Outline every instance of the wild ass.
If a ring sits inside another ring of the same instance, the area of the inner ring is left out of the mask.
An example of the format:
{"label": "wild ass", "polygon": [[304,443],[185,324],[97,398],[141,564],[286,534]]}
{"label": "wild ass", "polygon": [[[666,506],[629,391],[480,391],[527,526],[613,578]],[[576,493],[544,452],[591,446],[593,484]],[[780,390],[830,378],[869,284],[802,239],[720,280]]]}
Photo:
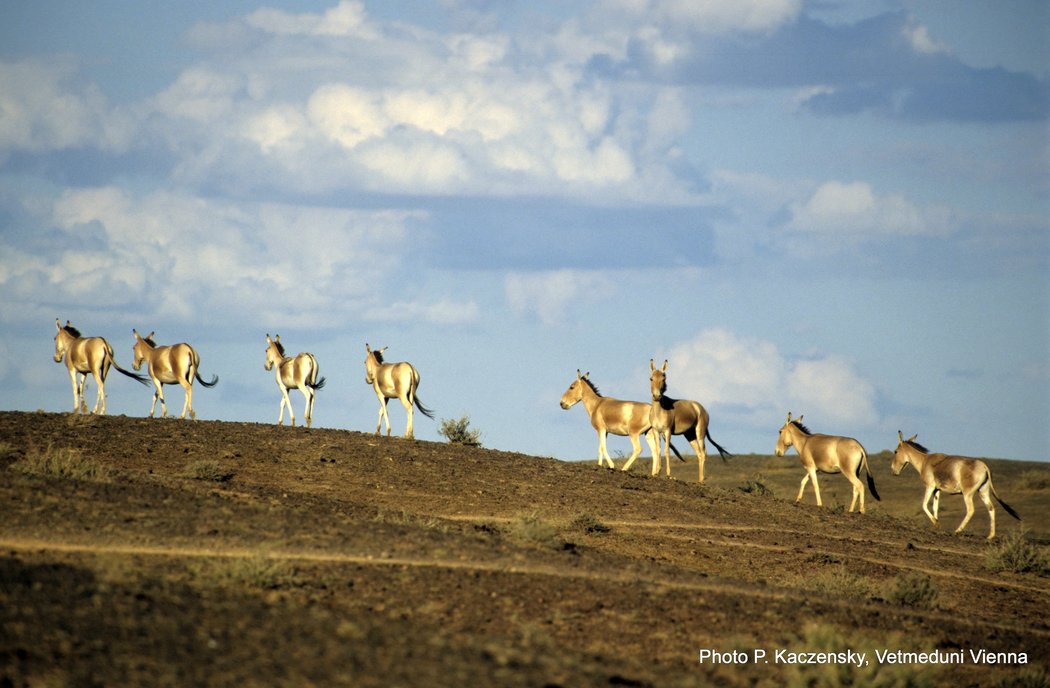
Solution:
{"label": "wild ass", "polygon": [[191,418],[197,418],[192,406],[192,386],[194,379],[210,389],[219,381],[215,374],[210,382],[203,380],[199,374],[200,357],[193,347],[186,343],[180,343],[173,345],[157,346],[153,338],[154,331],[144,338],[133,328],[133,334],[136,340],[133,346],[134,361],[133,366],[137,372],[145,361],[148,365],[148,374],[155,388],[149,417],[154,417],[155,408],[158,398],[162,406],[162,416],[166,417],[167,413],[163,390],[164,384],[180,384],[184,389],[186,394],[181,418],[185,418],[188,411]]}
{"label": "wild ass", "polygon": [[[703,483],[705,479],[704,472],[706,457],[705,438],[713,444],[724,462],[731,455],[710,436],[708,411],[699,403],[691,400],[677,400],[666,396],[666,373],[668,365],[666,359],[660,369],[656,369],[653,358],[650,362],[651,377],[650,375],[652,404],[650,410],[650,422],[658,437],[657,442],[658,450],[661,436],[664,443],[664,457],[667,475],[670,476],[670,439],[672,435],[683,435],[693,448],[698,460],[699,482]],[[653,475],[659,473],[659,456],[654,455],[654,464]]]}
{"label": "wild ass", "polygon": [[56,363],[64,361],[71,380],[74,403],[73,413],[87,412],[84,392],[89,374],[93,376],[98,388],[96,403],[92,412],[98,415],[105,415],[106,410],[105,391],[105,381],[111,366],[124,375],[133,379],[144,385],[149,385],[145,377],[124,369],[116,362],[112,348],[103,337],[82,337],[80,332],[67,321],[64,327],[56,317],[55,353],[53,358]]}
{"label": "wild ass", "polygon": [[417,390],[420,380],[420,375],[414,366],[407,362],[385,363],[382,354],[387,347],[373,351],[366,342],[366,383],[372,385],[380,404],[376,433],[379,434],[384,419],[386,419],[387,435],[392,434],[387,408],[388,399],[398,398],[406,411],[407,419],[405,438],[414,438],[413,419],[413,404],[427,417],[433,419],[433,412],[422,404],[417,395]]}
{"label": "wild ass", "polygon": [[609,433],[630,438],[634,450],[622,467],[624,471],[628,470],[641,452],[640,436],[644,434],[653,456],[653,466],[652,475],[656,475],[658,469],[659,451],[656,436],[651,427],[649,416],[649,405],[641,402],[623,401],[601,395],[596,385],[589,380],[589,372],[583,375],[577,369],[577,375],[561,398],[560,404],[563,409],[569,409],[581,400],[599,437],[599,466],[604,466],[606,461],[611,469],[616,467],[608,453],[606,439]]}
{"label": "wild ass", "polygon": [[[909,463],[914,466],[926,488],[922,505],[923,510],[935,526],[938,522],[939,500],[941,491],[951,494],[962,494],[967,513],[954,532],[959,533],[967,526],[974,513],[973,497],[975,493],[979,494],[988,511],[990,520],[989,540],[995,537],[996,513],[991,496],[1014,518],[1021,520],[1017,512],[999,497],[992,483],[991,473],[986,463],[978,459],[929,452],[925,447],[915,441],[917,434],[906,440],[898,430],[899,443],[895,451],[891,467],[894,475],[899,475],[904,466]],[[932,514],[928,506],[932,495],[933,501]]]}
{"label": "wild ass", "polygon": [[865,511],[864,485],[860,479],[861,469],[866,473],[868,487],[876,500],[880,500],[868,465],[866,452],[860,443],[852,438],[811,433],[801,422],[803,416],[793,420],[789,411],[786,423],[781,427],[775,450],[776,456],[784,456],[789,447],[794,446],[807,473],[802,480],[795,502],[801,502],[806,483],[811,479],[818,507],[822,505],[816,471],[827,473],[841,472],[852,484],[852,498],[849,511],[853,512],[859,498],[861,514]]}
{"label": "wild ass", "polygon": [[300,353],[293,357],[286,356],[279,334],[272,339],[267,333],[267,343],[265,369],[269,371],[276,367],[275,378],[282,395],[278,423],[283,425],[283,413],[286,405],[289,412],[291,426],[295,425],[294,412],[288,394],[288,388],[298,388],[305,397],[304,419],[307,427],[311,426],[316,391],[324,387],[326,379],[322,377],[318,381],[319,366],[313,354],[306,352]]}

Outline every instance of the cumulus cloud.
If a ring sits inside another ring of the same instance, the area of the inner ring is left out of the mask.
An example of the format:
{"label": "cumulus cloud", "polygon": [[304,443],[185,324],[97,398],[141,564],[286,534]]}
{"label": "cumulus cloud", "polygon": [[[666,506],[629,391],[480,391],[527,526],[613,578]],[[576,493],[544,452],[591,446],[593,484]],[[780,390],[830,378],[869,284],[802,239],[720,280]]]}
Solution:
{"label": "cumulus cloud", "polygon": [[838,355],[812,359],[793,359],[782,354],[773,343],[760,339],[741,336],[720,327],[703,331],[691,339],[671,347],[666,356],[669,362],[669,393],[673,396],[694,398],[706,405],[720,405],[746,409],[742,412],[754,423],[766,423],[790,409],[796,413],[805,413],[830,425],[873,424],[876,420],[875,387],[854,369],[848,361]]}
{"label": "cumulus cloud", "polygon": [[80,79],[75,65],[71,61],[60,60],[47,62],[28,60],[17,62],[0,62],[0,152],[18,150],[39,153],[85,147],[94,147],[109,152],[125,150],[136,128],[134,118],[122,110],[112,107],[97,87]]}
{"label": "cumulus cloud", "polygon": [[807,200],[790,204],[788,226],[796,231],[818,234],[846,236],[872,236],[887,235],[910,236],[945,236],[953,231],[952,213],[946,208],[937,206],[921,207],[899,194],[880,195],[866,182],[851,182],[829,181],[819,186]]}
{"label": "cumulus cloud", "polygon": [[565,269],[553,271],[541,271],[530,273],[512,272],[505,277],[505,294],[509,307],[518,314],[533,314],[545,325],[562,324],[567,317],[570,307],[575,304],[592,302],[606,296],[615,288],[612,282],[600,272]]}
{"label": "cumulus cloud", "polygon": [[[99,307],[121,305],[130,310],[175,319],[192,319],[220,311],[233,321],[255,322],[266,317],[295,325],[319,325],[334,314],[363,314],[369,311],[375,295],[400,268],[408,221],[421,217],[419,212],[392,210],[353,210],[268,203],[238,203],[160,191],[138,195],[113,187],[68,190],[55,200],[47,221],[61,233],[44,243],[6,240],[0,263],[0,289],[27,303],[83,302]],[[477,306],[438,299],[422,305],[407,301],[385,311],[384,319],[426,319],[432,322],[462,323],[477,317]]]}

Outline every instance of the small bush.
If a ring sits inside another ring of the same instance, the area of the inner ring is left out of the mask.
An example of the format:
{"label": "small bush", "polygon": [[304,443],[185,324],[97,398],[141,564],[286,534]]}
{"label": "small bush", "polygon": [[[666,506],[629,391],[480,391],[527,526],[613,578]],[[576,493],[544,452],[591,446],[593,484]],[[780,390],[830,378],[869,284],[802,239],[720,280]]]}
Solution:
{"label": "small bush", "polygon": [[1018,573],[1035,573],[1042,576],[1050,575],[1050,551],[1028,541],[1026,531],[1022,529],[1016,529],[1003,537],[986,552],[985,559],[987,567],[994,572],[1006,571]]}
{"label": "small bush", "polygon": [[113,476],[113,470],[93,459],[84,457],[80,449],[67,447],[57,448],[49,444],[46,450],[31,449],[23,459],[12,464],[11,468],[33,475],[100,482],[109,482]]}
{"label": "small bush", "polygon": [[853,599],[867,599],[873,596],[874,586],[870,578],[865,576],[852,573],[843,566],[834,566],[825,568],[817,573],[797,576],[793,581],[793,585],[802,589],[827,595]]}
{"label": "small bush", "polygon": [[414,514],[403,509],[398,512],[380,509],[373,520],[377,523],[445,532],[450,530],[448,522],[433,516],[421,514]]}
{"label": "small bush", "polygon": [[754,494],[759,496],[768,497],[774,496],[774,491],[764,483],[765,478],[759,472],[746,479],[745,484],[737,489],[747,494]]}
{"label": "small bush", "polygon": [[258,556],[202,559],[191,565],[190,572],[196,581],[206,586],[222,588],[246,586],[262,589],[274,589],[292,587],[298,584],[297,571],[287,561]]}
{"label": "small bush", "polygon": [[458,419],[442,419],[438,432],[441,435],[447,438],[450,443],[476,447],[481,447],[481,430],[470,429],[470,421],[469,416],[465,415]]}
{"label": "small bush", "polygon": [[217,461],[211,460],[198,460],[188,465],[185,471],[185,475],[190,478],[204,481],[225,482],[230,480],[234,475],[233,471],[223,468]]}
{"label": "small bush", "polygon": [[535,544],[556,549],[563,549],[565,544],[560,537],[556,527],[535,513],[522,514],[507,526],[505,531],[511,538],[524,543]]}
{"label": "small bush", "polygon": [[585,513],[579,515],[570,522],[569,528],[574,531],[581,531],[590,534],[602,534],[610,532],[611,528],[597,519],[596,517],[589,513]]}
{"label": "small bush", "polygon": [[903,606],[921,609],[931,609],[935,607],[939,593],[930,576],[913,572],[896,576],[894,588],[890,594],[890,602]]}

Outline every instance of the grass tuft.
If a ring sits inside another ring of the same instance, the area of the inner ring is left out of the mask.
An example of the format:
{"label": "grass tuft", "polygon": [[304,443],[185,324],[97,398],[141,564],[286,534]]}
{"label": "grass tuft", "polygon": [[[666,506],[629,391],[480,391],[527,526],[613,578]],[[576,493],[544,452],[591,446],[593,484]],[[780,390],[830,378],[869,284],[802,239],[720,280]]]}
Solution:
{"label": "grass tuft", "polygon": [[227,482],[234,476],[234,472],[224,468],[216,461],[212,460],[199,460],[191,463],[185,468],[184,476],[197,480],[219,482]]}
{"label": "grass tuft", "polygon": [[581,531],[588,534],[602,534],[610,532],[611,528],[607,524],[603,523],[596,517],[589,513],[582,513],[574,518],[569,524],[569,529],[573,531]]}
{"label": "grass tuft", "polygon": [[875,586],[871,579],[865,576],[852,573],[843,566],[830,566],[815,573],[796,576],[791,584],[795,587],[820,594],[851,599],[868,599],[872,597],[875,590]]}
{"label": "grass tuft", "polygon": [[95,460],[84,456],[80,449],[68,447],[57,447],[49,444],[44,451],[34,448],[30,449],[24,458],[10,465],[13,469],[32,475],[98,482],[111,482],[115,472],[110,468]]}
{"label": "grass tuft", "polygon": [[1031,543],[1027,537],[1027,531],[1022,528],[1011,531],[990,547],[985,554],[986,567],[995,572],[1034,573],[1044,577],[1050,575],[1050,550]]}
{"label": "grass tuft", "polygon": [[504,531],[510,538],[519,542],[555,549],[564,549],[566,544],[560,536],[557,528],[551,523],[543,519],[537,513],[533,512],[520,515],[506,526]]}
{"label": "grass tuft", "polygon": [[930,576],[914,572],[910,572],[896,576],[894,587],[889,596],[889,602],[902,606],[920,609],[935,609],[939,593]]}
{"label": "grass tuft", "polygon": [[260,589],[271,589],[288,588],[300,585],[296,569],[286,561],[269,558],[262,555],[257,556],[203,559],[192,563],[189,570],[196,582],[209,587],[224,588],[249,587]]}

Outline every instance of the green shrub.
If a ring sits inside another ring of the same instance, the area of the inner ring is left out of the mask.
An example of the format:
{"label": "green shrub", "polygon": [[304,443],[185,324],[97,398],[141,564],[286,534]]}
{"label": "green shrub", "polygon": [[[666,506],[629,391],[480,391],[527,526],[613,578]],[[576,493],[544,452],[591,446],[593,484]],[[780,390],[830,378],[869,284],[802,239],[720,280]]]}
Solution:
{"label": "green shrub", "polygon": [[801,589],[827,595],[855,599],[867,599],[873,596],[875,587],[870,578],[850,572],[843,566],[828,566],[815,573],[801,575],[794,577],[791,581],[792,585]]}
{"label": "green shrub", "polygon": [[1023,528],[1012,531],[990,547],[985,556],[986,567],[995,572],[1006,571],[1017,573],[1034,573],[1044,576],[1050,575],[1050,552],[1046,548],[1035,545],[1028,541],[1026,532]]}
{"label": "green shrub", "polygon": [[469,416],[465,415],[458,419],[442,419],[438,432],[441,435],[447,438],[450,443],[461,444],[466,446],[481,447],[481,430],[470,429],[470,421]]}
{"label": "green shrub", "polygon": [[536,513],[529,513],[521,515],[507,525],[505,531],[511,538],[520,542],[539,545],[555,549],[562,549],[566,543],[559,536],[558,529],[551,523],[543,519]]}
{"label": "green shrub", "polygon": [[192,463],[187,466],[184,474],[188,477],[198,480],[220,482],[225,482],[231,479],[234,475],[233,471],[223,468],[217,461],[211,460],[199,460]]}
{"label": "green shrub", "polygon": [[923,609],[931,609],[935,607],[939,593],[930,576],[914,572],[910,572],[896,576],[894,587],[890,594],[890,601],[901,606]]}

